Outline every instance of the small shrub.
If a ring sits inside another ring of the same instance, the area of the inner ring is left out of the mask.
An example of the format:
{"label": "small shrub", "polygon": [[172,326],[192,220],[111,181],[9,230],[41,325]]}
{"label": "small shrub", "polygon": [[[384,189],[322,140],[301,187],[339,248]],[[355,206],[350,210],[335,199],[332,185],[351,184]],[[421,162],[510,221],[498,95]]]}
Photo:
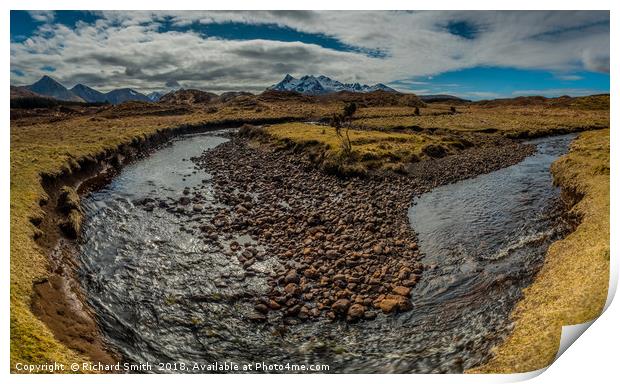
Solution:
{"label": "small shrub", "polygon": [[[336,134],[341,144],[343,154],[346,158],[350,158],[352,151],[352,146],[349,134],[350,125],[351,119],[357,109],[357,105],[353,102],[345,105],[341,114],[334,114],[330,121],[330,125],[335,128]],[[344,133],[342,128],[344,127]]]}

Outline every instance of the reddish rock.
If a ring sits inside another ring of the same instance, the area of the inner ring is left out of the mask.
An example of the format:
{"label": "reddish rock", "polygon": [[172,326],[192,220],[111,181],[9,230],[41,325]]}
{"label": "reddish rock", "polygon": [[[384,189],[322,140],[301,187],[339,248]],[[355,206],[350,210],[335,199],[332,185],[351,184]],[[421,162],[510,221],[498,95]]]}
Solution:
{"label": "reddish rock", "polygon": [[401,312],[409,310],[412,306],[408,299],[402,296],[398,295],[387,295],[384,299],[378,302],[378,307],[385,313]]}
{"label": "reddish rock", "polygon": [[332,304],[331,309],[336,313],[340,315],[342,315],[346,314],[348,310],[350,305],[350,301],[346,299],[339,299]]}
{"label": "reddish rock", "polygon": [[409,296],[411,292],[411,289],[407,287],[403,286],[397,286],[393,288],[393,292],[398,295],[406,297],[410,297]]}
{"label": "reddish rock", "polygon": [[347,312],[347,321],[354,321],[358,320],[363,317],[366,309],[363,305],[357,303],[350,306]]}
{"label": "reddish rock", "polygon": [[279,310],[281,307],[280,303],[279,305],[275,300],[268,300],[270,301],[266,304],[268,305],[270,309],[275,310]]}
{"label": "reddish rock", "polygon": [[314,279],[318,277],[318,272],[315,268],[311,267],[307,269],[303,272],[303,273],[305,277],[310,279]]}
{"label": "reddish rock", "polygon": [[284,291],[288,294],[293,295],[297,295],[301,293],[301,292],[298,285],[294,283],[290,283],[285,286]]}

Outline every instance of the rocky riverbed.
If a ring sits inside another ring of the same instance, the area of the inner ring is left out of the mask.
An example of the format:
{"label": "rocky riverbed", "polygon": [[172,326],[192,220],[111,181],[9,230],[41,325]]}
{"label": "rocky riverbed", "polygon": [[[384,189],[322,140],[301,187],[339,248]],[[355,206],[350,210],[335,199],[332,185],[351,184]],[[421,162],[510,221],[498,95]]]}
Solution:
{"label": "rocky riverbed", "polygon": [[[424,276],[424,271],[435,266],[422,264],[415,233],[411,228],[407,215],[413,197],[434,187],[495,170],[518,162],[534,151],[533,146],[520,144],[510,140],[483,136],[477,145],[458,154],[440,159],[410,164],[407,175],[378,174],[363,178],[344,178],[324,173],[301,153],[274,150],[256,145],[248,139],[233,134],[230,141],[191,159],[197,167],[205,170],[213,177],[192,188],[185,188],[179,199],[148,198],[138,202],[148,211],[163,209],[187,220],[181,229],[239,262],[246,277],[262,277],[268,284],[267,294],[251,298],[255,310],[248,316],[254,321],[292,324],[324,318],[353,322],[374,319],[378,312],[392,313],[412,310],[410,291]],[[206,195],[213,199],[208,205]]]}

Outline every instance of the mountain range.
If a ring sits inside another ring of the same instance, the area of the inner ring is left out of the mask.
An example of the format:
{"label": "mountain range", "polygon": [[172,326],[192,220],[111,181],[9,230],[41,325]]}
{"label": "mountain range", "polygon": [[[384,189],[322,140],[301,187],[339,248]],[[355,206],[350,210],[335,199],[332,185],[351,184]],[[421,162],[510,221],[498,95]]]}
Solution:
{"label": "mountain range", "polygon": [[149,102],[159,100],[160,94],[152,99],[141,93],[129,88],[118,89],[105,93],[100,92],[92,88],[82,84],[76,84],[73,88],[68,89],[57,81],[46,75],[31,85],[24,86],[19,88],[33,92],[38,95],[66,101],[95,102],[107,102],[111,104],[119,104],[126,101],[140,101]]}
{"label": "mountain range", "polygon": [[268,88],[268,89],[280,91],[292,91],[306,95],[319,95],[332,93],[336,92],[345,91],[360,93],[366,93],[376,91],[392,92],[397,93],[397,91],[381,83],[370,86],[357,83],[343,83],[323,75],[316,76],[310,75],[306,75],[298,79],[295,78],[288,73],[282,81]]}
{"label": "mountain range", "polygon": [[[78,84],[69,89],[49,76],[45,75],[39,80],[31,85],[12,87],[12,94],[31,94],[37,96],[49,97],[60,100],[69,101],[118,104],[128,101],[157,102],[165,99],[166,92],[152,92],[146,95],[129,88],[116,89],[106,93],[101,92],[83,84]],[[316,76],[306,75],[297,79],[287,73],[282,81],[268,88],[268,90],[281,91],[290,91],[305,95],[323,95],[345,91],[353,93],[368,93],[376,91],[381,91],[396,94],[400,93],[381,83],[370,86],[357,83],[343,83],[323,75]],[[236,97],[236,92],[229,92],[222,95]]]}

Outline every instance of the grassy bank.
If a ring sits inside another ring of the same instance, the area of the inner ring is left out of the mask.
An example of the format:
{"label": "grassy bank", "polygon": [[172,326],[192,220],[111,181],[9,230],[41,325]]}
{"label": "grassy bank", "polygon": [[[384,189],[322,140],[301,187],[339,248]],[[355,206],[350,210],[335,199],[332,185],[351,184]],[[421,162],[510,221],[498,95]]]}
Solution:
{"label": "grassy bank", "polygon": [[409,163],[416,162],[421,159],[444,156],[470,145],[468,141],[454,135],[442,134],[389,132],[376,130],[349,130],[349,137],[351,145],[351,153],[346,153],[342,140],[338,137],[334,128],[329,126],[317,125],[302,123],[287,123],[268,126],[264,131],[265,135],[277,145],[301,147],[318,163],[326,170],[333,170],[345,173],[365,173],[371,170],[397,170]]}
{"label": "grassy bank", "polygon": [[552,169],[556,183],[561,186],[566,197],[577,202],[570,212],[582,219],[576,230],[564,239],[553,244],[548,250],[544,265],[531,286],[524,290],[524,296],[513,312],[515,327],[512,333],[504,343],[498,347],[492,360],[471,372],[499,372],[504,373],[533,371],[551,364],[558,350],[562,326],[582,323],[596,318],[601,312],[607,297],[610,249],[609,241],[610,229],[610,187],[609,129],[583,133],[571,146],[570,152],[554,163]]}

